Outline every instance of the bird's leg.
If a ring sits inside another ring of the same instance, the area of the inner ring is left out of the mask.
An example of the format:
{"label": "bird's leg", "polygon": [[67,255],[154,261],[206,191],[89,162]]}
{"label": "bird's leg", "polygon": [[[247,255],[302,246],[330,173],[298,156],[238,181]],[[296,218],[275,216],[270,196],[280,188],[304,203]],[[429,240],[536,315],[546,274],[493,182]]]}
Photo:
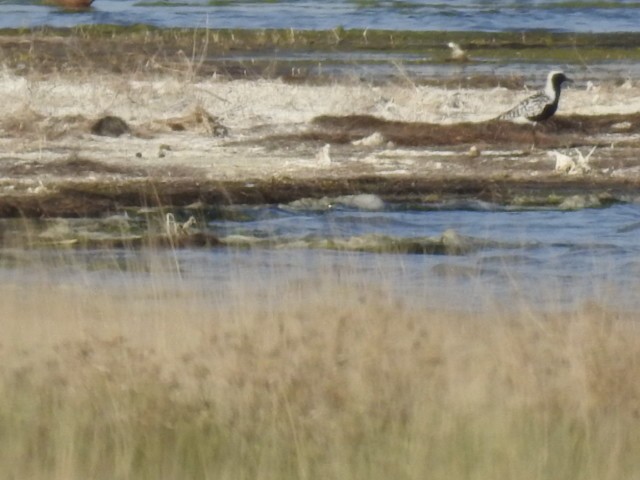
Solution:
{"label": "bird's leg", "polygon": [[537,141],[536,132],[537,122],[534,122],[532,128],[532,143],[531,150],[534,150],[537,146]]}

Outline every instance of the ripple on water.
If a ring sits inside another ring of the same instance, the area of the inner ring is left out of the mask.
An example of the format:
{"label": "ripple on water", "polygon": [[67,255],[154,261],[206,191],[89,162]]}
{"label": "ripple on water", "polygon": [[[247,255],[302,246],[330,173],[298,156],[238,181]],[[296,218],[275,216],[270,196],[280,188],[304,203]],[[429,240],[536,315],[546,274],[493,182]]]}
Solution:
{"label": "ripple on water", "polygon": [[402,2],[379,1],[366,3],[366,9],[361,3],[348,0],[327,0],[320,3],[302,0],[213,2],[206,0],[176,1],[100,0],[88,11],[70,13],[46,6],[21,2],[5,2],[0,5],[0,28],[51,26],[64,27],[92,23],[124,25],[145,23],[161,27],[258,28],[337,29],[366,28],[374,27],[386,30],[500,31],[509,30],[515,31],[540,30],[586,32],[640,31],[640,25],[637,21],[638,2],[603,2],[554,0],[524,4],[507,0],[494,1],[490,7],[478,0]]}
{"label": "ripple on water", "polygon": [[[269,206],[247,208],[244,215],[225,216],[216,211],[217,219],[202,223],[203,227],[220,237],[220,246],[166,250],[57,247],[50,243],[58,238],[68,240],[78,236],[101,236],[101,221],[108,235],[116,235],[111,219],[68,219],[35,222],[28,232],[30,240],[41,238],[48,243],[41,248],[25,249],[19,241],[6,245],[0,258],[0,276],[16,282],[38,276],[44,265],[53,278],[78,278],[86,281],[88,271],[93,281],[115,282],[121,275],[148,276],[153,257],[166,260],[168,282],[175,277],[174,269],[179,266],[182,279],[190,280],[225,282],[239,270],[248,279],[269,281],[268,274],[282,279],[312,280],[321,271],[360,276],[368,281],[389,282],[403,295],[435,301],[456,296],[462,302],[469,297],[480,301],[487,296],[506,301],[511,294],[534,298],[545,295],[564,305],[593,297],[606,301],[606,291],[635,292],[640,274],[640,248],[636,230],[625,228],[640,219],[640,204],[579,211],[528,210],[524,211],[412,210],[389,204],[379,211],[360,211],[352,206],[323,211],[285,210]],[[6,239],[24,225],[23,221],[2,220],[0,228]],[[127,225],[136,232],[143,232],[146,227],[143,218],[128,214]],[[637,302],[635,294],[627,293],[621,304]]]}

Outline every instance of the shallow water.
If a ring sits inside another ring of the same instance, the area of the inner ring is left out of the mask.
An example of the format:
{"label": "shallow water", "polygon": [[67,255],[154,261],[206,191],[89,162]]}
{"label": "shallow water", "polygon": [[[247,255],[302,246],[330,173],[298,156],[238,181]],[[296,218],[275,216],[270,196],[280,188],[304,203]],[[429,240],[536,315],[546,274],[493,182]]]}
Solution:
{"label": "shallow water", "polygon": [[605,59],[591,62],[587,70],[579,62],[579,56],[561,61],[553,59],[519,60],[513,58],[519,54],[515,50],[513,56],[506,58],[485,57],[475,54],[472,62],[461,63],[443,61],[444,56],[431,56],[427,53],[378,52],[359,51],[339,52],[312,51],[306,52],[263,52],[249,51],[215,57],[217,61],[226,61],[243,65],[253,65],[255,61],[270,62],[276,61],[292,68],[302,68],[309,77],[320,76],[342,78],[358,78],[365,81],[378,81],[393,78],[428,79],[432,81],[444,81],[455,79],[459,82],[476,77],[500,77],[521,76],[531,82],[543,84],[550,69],[561,68],[570,71],[576,87],[584,88],[583,77],[592,81],[600,81],[635,78],[640,75],[640,63],[636,62]]}
{"label": "shallow water", "polygon": [[[568,308],[590,301],[631,310],[640,307],[640,299],[636,294],[640,269],[640,204],[619,204],[607,208],[574,210],[501,208],[480,202],[443,205],[379,205],[379,199],[359,196],[301,202],[278,206],[232,207],[209,215],[199,226],[217,234],[224,244],[213,248],[170,250],[38,250],[18,254],[13,250],[4,251],[0,278],[14,282],[39,282],[48,277],[53,281],[116,287],[126,278],[170,283],[176,281],[200,287],[210,285],[217,293],[241,284],[252,295],[259,295],[276,283],[288,285],[307,284],[335,277],[351,279],[362,288],[384,285],[412,303],[455,309],[471,310],[492,304],[508,306],[517,299],[544,309]],[[440,242],[445,231],[462,241],[463,249],[431,248]],[[64,220],[66,231],[86,231],[89,219]],[[150,273],[150,264],[164,265],[160,275]],[[143,228],[150,228],[132,214],[129,221]],[[54,220],[43,225],[50,228]]]}
{"label": "shallow water", "polygon": [[447,2],[423,0],[400,1],[380,0],[337,0],[315,1],[306,0],[232,1],[199,0],[179,1],[96,0],[93,8],[86,12],[69,13],[34,2],[0,0],[0,28],[19,27],[34,27],[44,25],[60,27],[94,23],[128,25],[141,23],[164,27],[262,28],[331,29],[338,27],[401,30],[511,31],[543,29],[561,32],[599,32],[640,31],[640,22],[637,21],[640,3],[633,1],[572,1],[562,0],[526,1],[505,0],[488,2],[481,0],[460,0]]}
{"label": "shallow water", "polygon": [[[382,210],[365,212],[338,205],[327,209],[294,211],[280,208],[255,213],[252,220],[238,224],[226,222],[213,222],[214,229],[224,235],[240,234],[256,237],[279,237],[277,244],[287,244],[293,236],[303,245],[319,235],[345,240],[358,251],[361,239],[379,235],[379,244],[389,244],[400,239],[440,238],[445,231],[453,230],[468,241],[469,249],[458,255],[387,253],[374,260],[366,253],[346,257],[361,268],[369,269],[369,274],[388,276],[399,289],[413,297],[426,295],[433,301],[439,299],[468,306],[486,299],[486,294],[507,304],[515,293],[535,302],[552,296],[555,306],[566,305],[597,298],[606,286],[625,294],[625,301],[638,302],[628,285],[636,285],[640,269],[640,205],[618,205],[608,208],[571,211],[553,210],[523,210],[503,209],[482,203],[472,202],[458,205],[387,206]],[[339,264],[345,253],[335,253],[335,261]]]}

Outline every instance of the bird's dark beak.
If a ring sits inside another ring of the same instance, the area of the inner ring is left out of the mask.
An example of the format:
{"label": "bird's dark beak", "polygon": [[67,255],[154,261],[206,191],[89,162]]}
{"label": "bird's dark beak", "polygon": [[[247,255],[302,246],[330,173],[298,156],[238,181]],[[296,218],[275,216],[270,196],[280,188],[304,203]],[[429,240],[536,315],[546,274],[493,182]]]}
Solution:
{"label": "bird's dark beak", "polygon": [[574,83],[573,79],[569,78],[570,77],[565,77],[565,82],[570,83]]}

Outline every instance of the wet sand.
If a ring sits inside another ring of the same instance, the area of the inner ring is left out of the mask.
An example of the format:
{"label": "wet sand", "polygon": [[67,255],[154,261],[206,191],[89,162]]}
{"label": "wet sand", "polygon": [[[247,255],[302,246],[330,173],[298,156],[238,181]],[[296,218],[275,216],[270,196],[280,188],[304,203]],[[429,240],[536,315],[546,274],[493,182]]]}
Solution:
{"label": "wet sand", "polygon": [[[601,78],[591,82],[583,71],[574,86],[564,91],[557,117],[536,129],[535,140],[532,127],[491,120],[530,93],[528,83],[497,75],[449,77],[436,83],[410,76],[400,67],[393,78],[364,79],[352,76],[312,76],[294,68],[285,76],[281,66],[254,76],[241,69],[244,59],[221,74],[212,69],[216,55],[170,49],[165,57],[160,47],[134,70],[129,63],[136,47],[123,37],[121,55],[104,56],[105,68],[96,68],[96,56],[106,48],[102,42],[94,53],[86,39],[39,33],[36,41],[28,35],[2,38],[4,68],[0,78],[0,216],[97,216],[120,211],[126,207],[167,205],[176,206],[287,202],[306,197],[374,193],[386,200],[419,201],[471,197],[501,204],[557,205],[569,196],[589,196],[591,206],[619,201],[637,201],[640,182],[640,84],[631,79]],[[123,121],[124,133],[105,130],[97,123],[108,116]],[[556,169],[556,152],[570,157],[569,164]],[[580,168],[580,154],[585,158],[595,146],[587,165]]]}

